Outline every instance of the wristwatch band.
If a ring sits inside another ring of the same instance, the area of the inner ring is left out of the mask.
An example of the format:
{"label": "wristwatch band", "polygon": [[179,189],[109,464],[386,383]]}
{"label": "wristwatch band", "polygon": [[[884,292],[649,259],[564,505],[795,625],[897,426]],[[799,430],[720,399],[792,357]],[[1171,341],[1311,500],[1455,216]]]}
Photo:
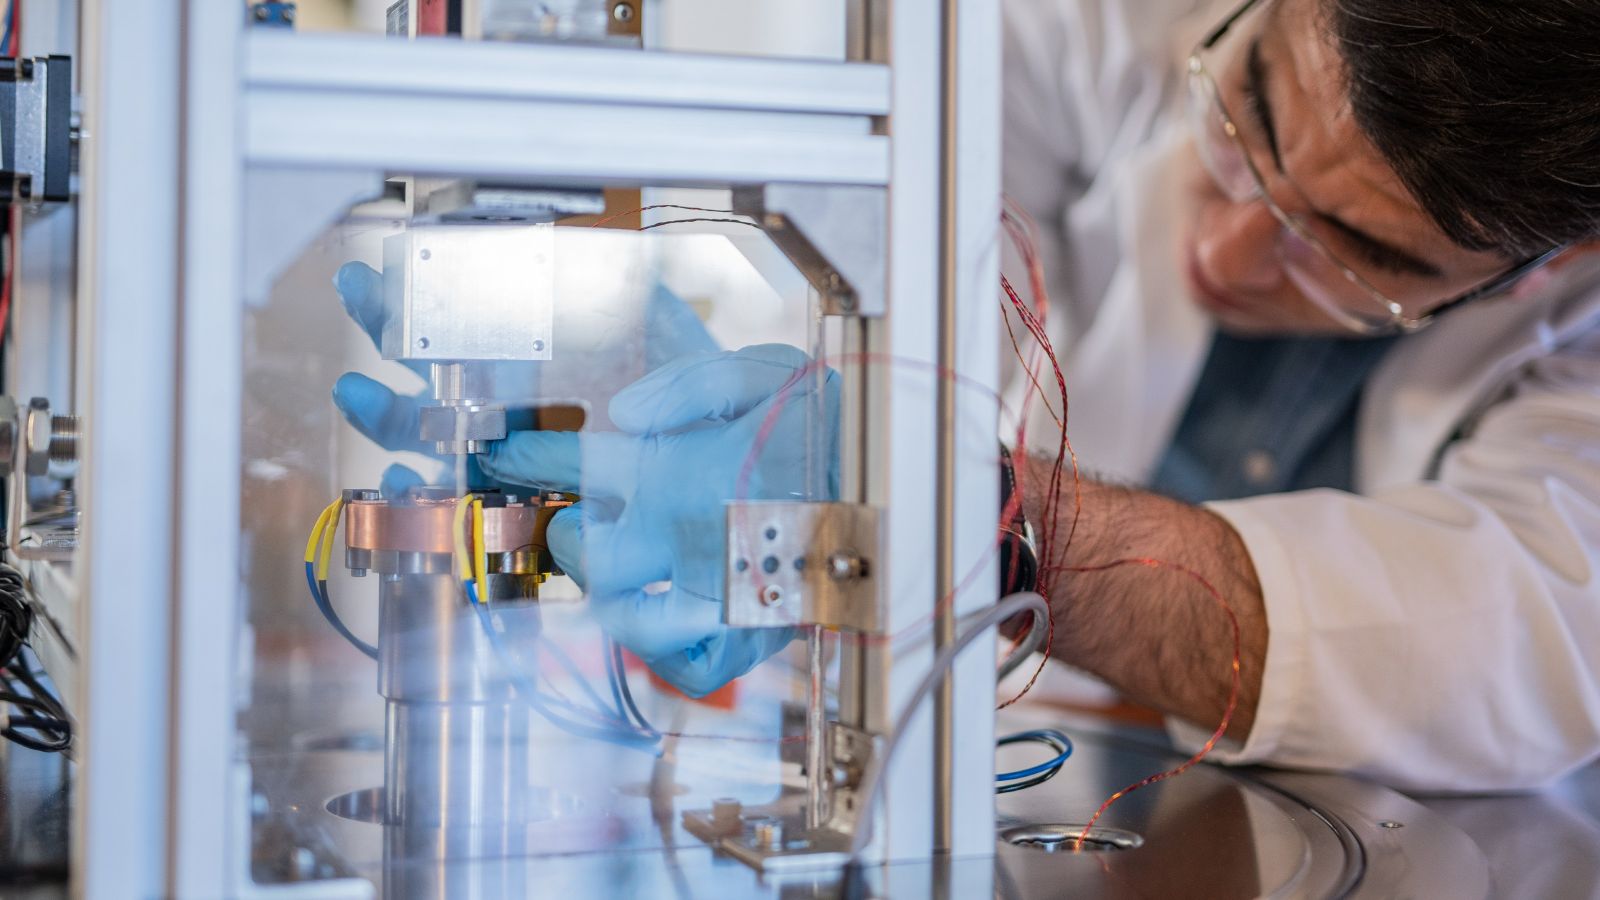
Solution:
{"label": "wristwatch band", "polygon": [[[1035,590],[1038,586],[1039,566],[1033,531],[1025,516],[1022,502],[1015,502],[1015,511],[1000,527],[1000,596]],[[1013,503],[1018,488],[1011,456],[1005,445],[1000,446],[1000,494],[1002,515]]]}

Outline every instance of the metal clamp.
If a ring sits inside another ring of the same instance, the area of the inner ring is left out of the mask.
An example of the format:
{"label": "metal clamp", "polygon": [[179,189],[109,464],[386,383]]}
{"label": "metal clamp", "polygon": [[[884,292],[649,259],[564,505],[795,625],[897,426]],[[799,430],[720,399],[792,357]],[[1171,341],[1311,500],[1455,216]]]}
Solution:
{"label": "metal clamp", "polygon": [[817,625],[866,633],[878,633],[884,618],[878,590],[877,562],[882,552],[878,509],[867,505],[842,503],[769,501],[734,503],[727,505],[726,578],[724,596],[724,623],[734,627],[763,627]]}

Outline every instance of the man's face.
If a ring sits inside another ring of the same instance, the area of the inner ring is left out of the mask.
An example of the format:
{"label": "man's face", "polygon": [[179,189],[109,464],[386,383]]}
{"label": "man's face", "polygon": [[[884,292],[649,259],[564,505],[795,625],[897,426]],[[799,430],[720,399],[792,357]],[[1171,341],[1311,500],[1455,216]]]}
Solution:
{"label": "man's face", "polygon": [[[1416,316],[1504,271],[1513,262],[1500,254],[1467,251],[1452,243],[1413,199],[1353,119],[1346,96],[1341,62],[1334,42],[1317,13],[1317,0],[1268,0],[1229,33],[1207,64],[1226,108],[1270,195],[1286,213],[1312,223],[1339,260],[1404,305],[1406,314]],[[1349,334],[1348,330],[1310,299],[1286,274],[1280,249],[1283,226],[1261,200],[1233,203],[1198,164],[1191,181],[1198,203],[1183,262],[1196,300],[1227,331],[1242,334]]]}

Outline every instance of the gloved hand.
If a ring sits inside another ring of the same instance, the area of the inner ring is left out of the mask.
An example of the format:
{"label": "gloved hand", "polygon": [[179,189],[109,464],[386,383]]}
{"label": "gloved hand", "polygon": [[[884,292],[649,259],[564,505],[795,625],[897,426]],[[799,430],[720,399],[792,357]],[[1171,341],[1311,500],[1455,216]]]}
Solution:
{"label": "gloved hand", "polygon": [[[351,372],[340,377],[332,390],[333,401],[350,424],[380,446],[391,451],[413,451],[433,456],[431,444],[417,440],[418,410],[431,399],[429,388],[414,395],[400,395],[367,376]],[[694,313],[681,300],[658,284],[647,302],[644,317],[646,367],[651,370],[682,354],[717,350],[716,344]],[[348,314],[380,349],[385,317],[381,274],[361,262],[345,263],[336,274],[333,283]],[[496,385],[513,387],[511,398],[522,403],[537,396],[539,367],[547,363],[496,363]],[[383,496],[392,497],[425,482],[421,475],[398,463],[385,470],[380,487]],[[468,460],[468,484],[476,489],[496,486],[480,472],[475,457]],[[426,380],[431,372],[428,363],[412,362],[403,363]],[[517,427],[518,417],[514,410],[508,416],[508,429]],[[564,352],[594,354],[597,348],[587,347]]]}
{"label": "gloved hand", "polygon": [[[793,629],[728,629],[720,623],[724,572],[725,502],[737,499],[835,499],[838,494],[838,375],[829,369],[820,392],[807,354],[786,345],[761,345],[734,352],[698,353],[673,361],[640,379],[610,400],[609,415],[622,432],[518,432],[493,445],[482,461],[484,472],[507,483],[582,494],[584,500],[554,516],[546,536],[555,561],[586,588],[592,612],[605,629],[667,680],[694,697],[709,693],[781,649],[793,635]],[[781,403],[759,453],[750,455],[772,409]],[[807,497],[807,465],[819,473],[816,496]],[[821,406],[821,420],[808,427],[808,411]],[[748,461],[749,473],[741,496],[739,481]],[[670,581],[665,591],[646,589]]]}

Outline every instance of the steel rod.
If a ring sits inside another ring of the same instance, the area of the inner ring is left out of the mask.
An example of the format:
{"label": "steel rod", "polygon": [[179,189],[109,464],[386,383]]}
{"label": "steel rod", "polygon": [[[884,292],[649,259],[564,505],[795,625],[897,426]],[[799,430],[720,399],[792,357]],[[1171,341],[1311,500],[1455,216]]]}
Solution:
{"label": "steel rod", "polygon": [[[957,368],[957,67],[958,0],[941,0],[939,155],[938,323],[938,348],[937,411],[936,568],[934,649],[937,654],[951,645],[955,636],[955,588],[956,384],[948,375]],[[946,678],[938,686],[934,708],[933,850],[937,854],[949,854],[953,845],[954,823],[953,796],[954,756],[954,681]]]}

